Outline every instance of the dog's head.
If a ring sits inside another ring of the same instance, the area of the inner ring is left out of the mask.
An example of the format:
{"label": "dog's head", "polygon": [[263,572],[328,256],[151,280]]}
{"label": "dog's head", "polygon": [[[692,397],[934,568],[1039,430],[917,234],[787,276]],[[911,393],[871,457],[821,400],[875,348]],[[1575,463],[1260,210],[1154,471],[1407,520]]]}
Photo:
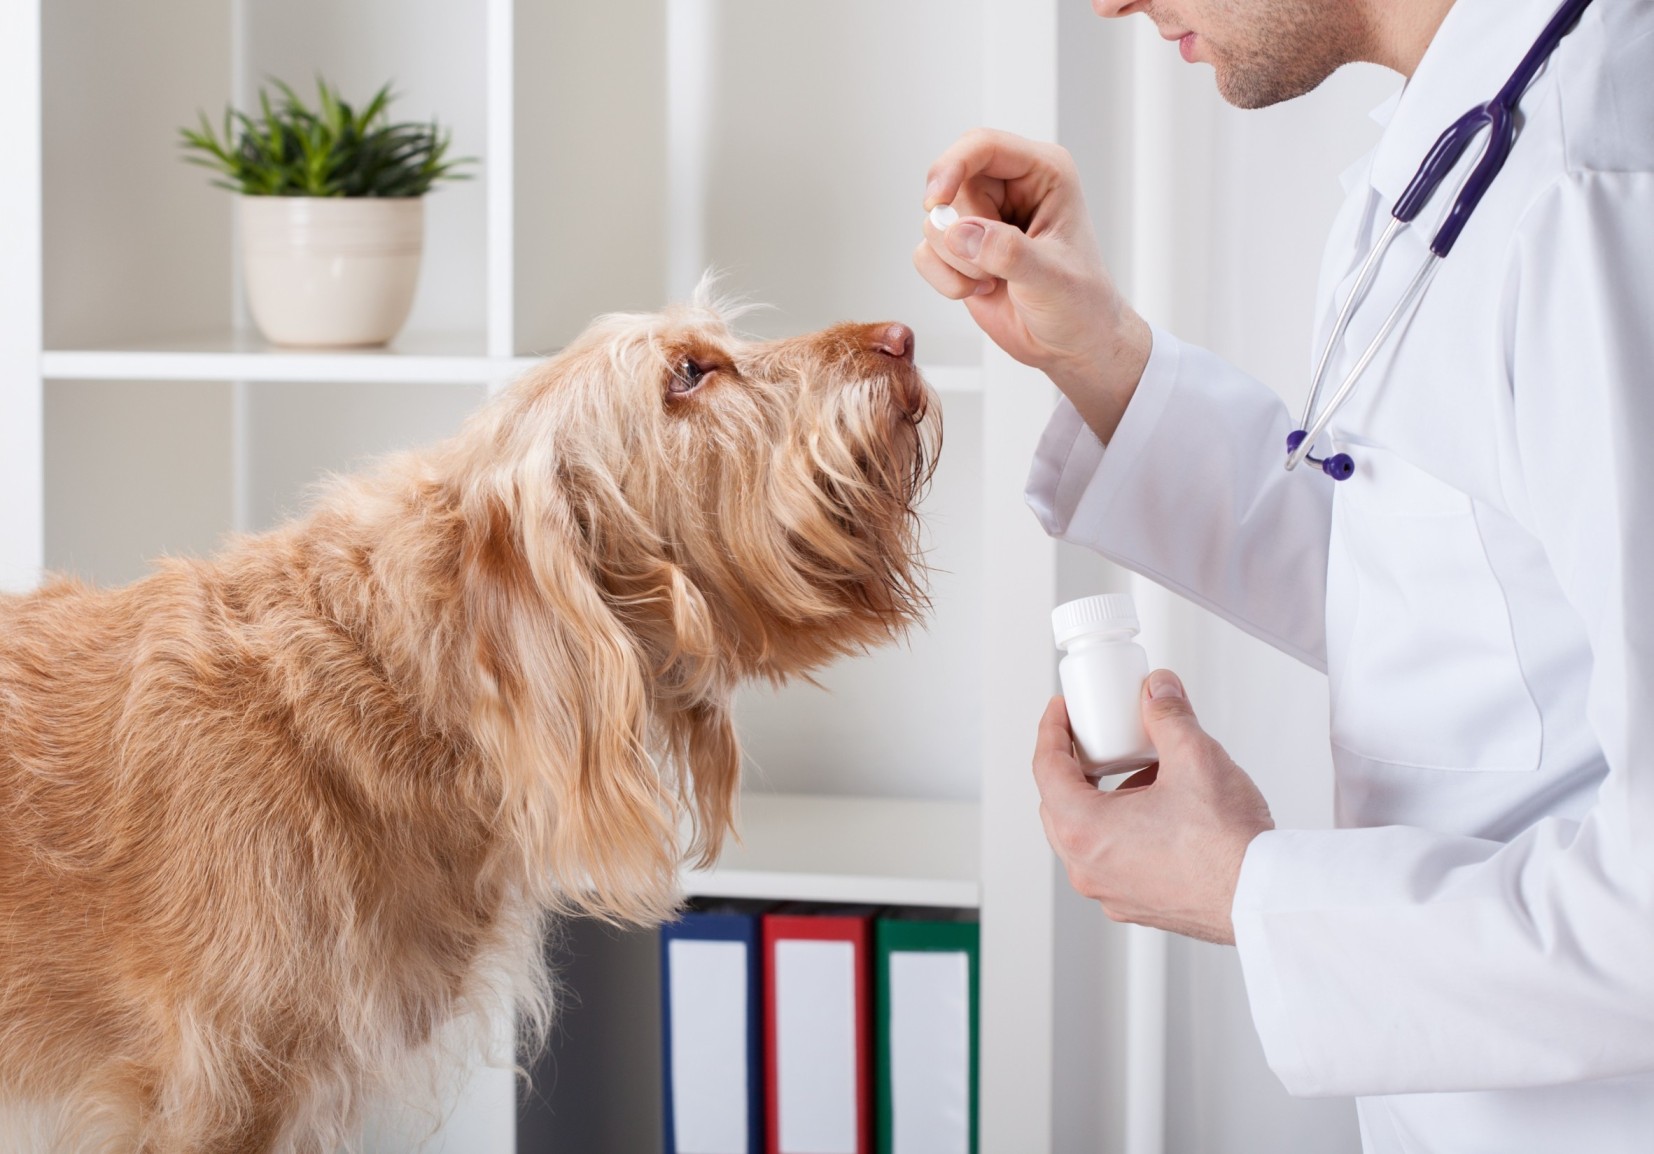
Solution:
{"label": "dog's head", "polygon": [[940,444],[939,407],[915,369],[913,333],[898,324],[845,325],[777,342],[743,339],[703,293],[694,304],[658,314],[602,317],[568,349],[498,397],[467,433],[474,587],[485,731],[524,805],[549,782],[554,807],[531,847],[556,873],[564,902],[625,918],[658,917],[675,884],[680,811],[694,819],[690,850],[703,862],[715,856],[730,822],[739,759],[727,708],[734,685],[747,678],[784,679],[900,634],[926,607],[916,509]]}

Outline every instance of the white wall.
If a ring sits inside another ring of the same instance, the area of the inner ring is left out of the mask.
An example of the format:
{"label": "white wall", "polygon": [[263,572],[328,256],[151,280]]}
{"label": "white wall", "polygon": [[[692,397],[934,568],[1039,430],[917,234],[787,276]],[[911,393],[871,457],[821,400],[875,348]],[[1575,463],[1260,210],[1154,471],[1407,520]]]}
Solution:
{"label": "white wall", "polygon": [[[49,348],[189,334],[229,321],[229,202],[201,170],[182,164],[176,128],[193,120],[197,109],[221,110],[229,88],[228,13],[217,0],[180,0],[163,23],[141,8],[82,0],[59,0],[42,6],[44,341]],[[209,550],[228,523],[228,407],[221,389],[197,385],[48,382],[45,388],[45,565],[106,582],[131,581],[157,553]]]}
{"label": "white wall", "polygon": [[[88,346],[114,341],[184,335],[229,322],[229,202],[201,170],[182,164],[176,131],[201,109],[220,110],[229,91],[228,10],[215,0],[179,0],[162,23],[144,8],[80,0],[42,4],[44,342],[47,347]],[[213,387],[154,383],[135,390],[122,384],[49,382],[45,388],[45,557],[48,570],[70,570],[101,581],[127,581],[141,574],[156,553],[208,550],[228,523],[228,407]]]}
{"label": "white wall", "polygon": [[597,312],[655,310],[666,298],[667,147],[666,138],[666,0],[629,0],[625,3],[519,3],[515,6],[516,156],[516,346],[523,353],[547,352],[569,342]]}
{"label": "white wall", "polygon": [[267,383],[249,386],[249,427],[247,473],[249,485],[250,530],[263,530],[305,508],[312,487],[327,473],[347,472],[383,453],[430,443],[454,433],[466,416],[480,404],[486,391],[480,386],[381,384],[301,384]]}
{"label": "white wall", "polygon": [[46,555],[48,568],[107,585],[125,583],[143,575],[159,555],[200,555],[211,551],[231,524],[229,392],[219,384],[50,381],[45,390]]}
{"label": "white wall", "polygon": [[177,0],[160,22],[146,6],[100,3],[96,0],[55,0],[42,6],[44,137],[44,302],[46,347],[86,347],[106,342],[186,335],[226,323],[231,312],[227,295],[230,203],[204,170],[183,163],[177,128],[195,121],[198,108],[216,117],[229,93],[228,12],[220,0]]}

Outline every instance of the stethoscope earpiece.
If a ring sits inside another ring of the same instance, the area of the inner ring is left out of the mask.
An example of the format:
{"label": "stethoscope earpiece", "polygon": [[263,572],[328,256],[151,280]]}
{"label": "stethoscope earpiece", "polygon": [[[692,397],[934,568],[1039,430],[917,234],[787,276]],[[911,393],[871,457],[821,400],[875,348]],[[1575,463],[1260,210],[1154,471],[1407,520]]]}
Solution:
{"label": "stethoscope earpiece", "polygon": [[[1343,481],[1352,477],[1355,470],[1353,458],[1348,453],[1337,453],[1327,458],[1317,458],[1306,452],[1301,459],[1317,467],[1326,475],[1335,481]],[[1288,469],[1292,467],[1294,457],[1308,434],[1305,430],[1299,429],[1289,434],[1286,443],[1289,460]]]}

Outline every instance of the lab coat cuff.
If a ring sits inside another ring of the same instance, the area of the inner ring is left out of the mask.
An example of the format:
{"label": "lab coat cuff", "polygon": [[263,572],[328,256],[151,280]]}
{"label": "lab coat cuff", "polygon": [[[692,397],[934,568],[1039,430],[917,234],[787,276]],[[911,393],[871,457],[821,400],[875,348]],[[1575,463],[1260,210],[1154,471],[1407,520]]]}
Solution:
{"label": "lab coat cuff", "polygon": [[1327,1093],[1305,1056],[1292,1024],[1292,1015],[1280,984],[1281,968],[1272,956],[1266,921],[1276,905],[1273,894],[1282,877],[1289,877],[1293,867],[1288,860],[1293,839],[1292,831],[1270,830],[1254,836],[1244,856],[1231,909],[1232,927],[1254,1023],[1269,1065],[1290,1095],[1309,1096]]}
{"label": "lab coat cuff", "polygon": [[1110,499],[1110,495],[1130,486],[1129,478],[1138,462],[1144,459],[1174,387],[1182,358],[1182,343],[1164,330],[1153,328],[1150,358],[1112,439],[1105,447],[1066,397],[1060,401],[1037,445],[1024,496],[1048,535],[1064,539],[1083,504]]}

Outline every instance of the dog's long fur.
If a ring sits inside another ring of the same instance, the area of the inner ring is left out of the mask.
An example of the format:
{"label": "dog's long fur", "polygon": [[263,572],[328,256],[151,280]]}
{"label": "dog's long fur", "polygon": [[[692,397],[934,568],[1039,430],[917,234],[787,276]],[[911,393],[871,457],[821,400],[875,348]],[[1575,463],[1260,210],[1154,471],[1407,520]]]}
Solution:
{"label": "dog's long fur", "polygon": [[307,515],[266,534],[237,539],[211,561],[169,560],[133,586],[105,591],[58,579],[30,596],[0,598],[0,1101],[44,1106],[51,1150],[329,1154],[439,1027],[513,996],[533,1045],[551,1010],[541,948],[548,917],[577,911],[642,925],[670,916],[682,859],[713,860],[731,821],[739,752],[728,714],[731,689],[744,678],[782,679],[899,633],[924,606],[913,510],[939,443],[937,408],[884,326],[841,326],[794,341],[738,340],[709,301],[659,315],[603,317],[572,347],[488,403],[454,439],[332,483]]}

